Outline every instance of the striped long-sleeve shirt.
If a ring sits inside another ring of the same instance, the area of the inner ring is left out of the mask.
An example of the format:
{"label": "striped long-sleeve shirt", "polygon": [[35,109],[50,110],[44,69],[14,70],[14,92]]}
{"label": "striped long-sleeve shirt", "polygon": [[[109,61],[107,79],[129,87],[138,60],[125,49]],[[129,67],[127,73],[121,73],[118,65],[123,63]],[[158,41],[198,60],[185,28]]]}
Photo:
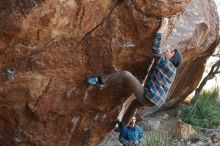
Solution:
{"label": "striped long-sleeve shirt", "polygon": [[152,49],[155,60],[154,64],[149,73],[144,86],[145,88],[145,94],[146,98],[155,104],[159,107],[161,107],[164,103],[167,98],[167,94],[174,80],[176,72],[176,68],[172,63],[171,61],[165,58],[165,56],[161,55],[160,51],[161,35],[160,33],[157,33],[154,39],[154,45],[153,43]]}

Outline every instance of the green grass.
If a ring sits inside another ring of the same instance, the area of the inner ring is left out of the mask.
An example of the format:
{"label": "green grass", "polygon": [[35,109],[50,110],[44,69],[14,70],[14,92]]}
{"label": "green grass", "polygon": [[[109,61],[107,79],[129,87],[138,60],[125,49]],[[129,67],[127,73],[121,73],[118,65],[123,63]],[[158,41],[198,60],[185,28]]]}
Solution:
{"label": "green grass", "polygon": [[143,146],[171,146],[172,144],[172,138],[170,134],[168,133],[162,133],[158,131],[147,131],[145,134],[145,143],[144,141]]}
{"label": "green grass", "polygon": [[220,122],[220,105],[217,101],[219,91],[218,89],[214,89],[210,91],[204,91],[199,95],[194,104],[187,108],[181,116],[181,119],[185,122],[191,124],[191,125],[203,128],[216,128],[219,126]]}

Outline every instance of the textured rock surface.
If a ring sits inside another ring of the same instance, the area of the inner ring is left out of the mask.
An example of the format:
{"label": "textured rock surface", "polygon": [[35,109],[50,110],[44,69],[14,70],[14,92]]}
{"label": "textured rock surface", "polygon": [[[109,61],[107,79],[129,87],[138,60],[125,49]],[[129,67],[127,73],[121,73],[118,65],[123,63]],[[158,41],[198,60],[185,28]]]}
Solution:
{"label": "textured rock surface", "polygon": [[132,0],[132,3],[133,1],[135,7],[141,12],[148,16],[162,17],[165,16],[177,15],[178,13],[182,12],[188,3],[192,1],[190,0],[156,0]]}
{"label": "textured rock surface", "polygon": [[[110,88],[101,90],[95,87],[90,87],[84,83],[86,77],[96,74],[106,74],[114,71],[115,68],[122,70],[129,70],[142,80],[144,76],[152,58],[152,54],[150,48],[153,36],[158,28],[160,21],[161,12],[167,12],[163,14],[167,16],[181,13],[186,5],[189,1],[185,0],[169,3],[166,1],[153,1],[161,5],[155,8],[154,14],[148,14],[147,9],[140,9],[149,4],[145,1],[117,0],[111,0],[107,1],[99,0],[50,0],[46,1],[42,0],[0,0],[0,68],[1,74],[0,81],[0,144],[5,146],[14,144],[21,145],[40,145],[44,146],[53,145],[70,145],[74,146],[89,145],[95,145],[102,140],[109,131],[113,128],[112,121],[116,118],[122,104],[130,94],[125,90],[117,90],[117,88]],[[201,0],[200,4],[198,0],[194,0],[194,2],[188,9],[188,13],[185,13],[180,20],[176,17],[170,19],[170,31],[176,21],[181,27],[173,31],[173,38],[168,39],[168,44],[179,46],[184,54],[184,65],[180,70],[172,89],[173,97],[180,97],[180,95],[187,94],[196,87],[202,75],[204,64],[208,56],[212,53],[215,46],[213,44],[216,40],[218,36],[218,18],[213,5],[212,1]],[[16,68],[15,77],[10,81],[6,76],[6,69]],[[172,6],[177,6],[175,10]],[[179,33],[175,34],[178,29]],[[195,36],[193,40],[191,36]]]}

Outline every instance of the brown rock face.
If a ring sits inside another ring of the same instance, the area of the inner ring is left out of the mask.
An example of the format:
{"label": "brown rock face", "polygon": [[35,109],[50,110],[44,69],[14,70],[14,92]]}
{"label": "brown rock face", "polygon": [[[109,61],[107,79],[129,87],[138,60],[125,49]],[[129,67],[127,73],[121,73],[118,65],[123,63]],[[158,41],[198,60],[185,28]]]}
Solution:
{"label": "brown rock face", "polygon": [[[61,146],[72,145],[70,146],[97,145],[113,127],[113,123],[123,103],[129,95],[128,91],[110,87],[101,89],[88,86],[84,81],[86,77],[111,73],[116,69],[130,71],[142,81],[152,58],[150,46],[154,35],[159,26],[161,20],[156,17],[178,14],[182,12],[189,0],[176,1],[150,1],[120,0],[82,0],[0,0],[0,69],[1,73],[0,80],[0,145],[8,146],[13,144],[26,146],[31,145],[53,146],[54,145]],[[212,53],[216,45],[215,43],[218,38],[218,17],[212,1],[202,0],[193,0],[179,20],[177,17],[170,18],[170,27],[173,31],[168,39],[168,46],[180,47],[184,55],[184,65],[179,71],[169,97],[179,97],[192,91],[196,86],[201,78],[206,60]],[[169,98],[173,100],[182,98]],[[149,8],[143,9],[149,4]],[[154,3],[159,5],[154,7]],[[176,21],[176,26],[172,29]]]}
{"label": "brown rock face", "polygon": [[167,16],[176,15],[184,10],[187,4],[188,5],[191,0],[132,0],[132,3],[133,1],[135,7],[141,12],[148,16],[161,17]]}

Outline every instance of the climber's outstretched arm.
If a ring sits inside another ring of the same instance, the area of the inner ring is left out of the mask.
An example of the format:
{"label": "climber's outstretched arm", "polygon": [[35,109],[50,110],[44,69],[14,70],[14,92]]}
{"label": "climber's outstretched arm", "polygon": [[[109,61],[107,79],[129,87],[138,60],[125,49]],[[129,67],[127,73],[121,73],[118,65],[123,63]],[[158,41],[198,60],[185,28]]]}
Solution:
{"label": "climber's outstretched arm", "polygon": [[154,40],[152,48],[153,53],[155,60],[160,60],[160,59],[165,57],[162,55],[161,56],[161,52],[160,47],[162,38],[162,34],[165,33],[166,30],[168,26],[168,18],[165,17],[163,18],[162,19],[161,25],[156,34],[154,38]]}
{"label": "climber's outstretched arm", "polygon": [[161,33],[161,34],[165,33],[165,32],[168,27],[168,22],[169,22],[167,17],[163,17],[162,20],[160,27],[157,32],[157,33]]}

